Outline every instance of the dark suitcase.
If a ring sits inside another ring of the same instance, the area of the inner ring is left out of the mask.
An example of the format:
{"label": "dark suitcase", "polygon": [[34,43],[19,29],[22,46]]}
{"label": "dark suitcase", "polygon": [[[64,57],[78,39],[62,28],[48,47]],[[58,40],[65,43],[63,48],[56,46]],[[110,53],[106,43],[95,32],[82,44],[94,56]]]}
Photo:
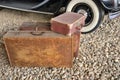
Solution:
{"label": "dark suitcase", "polygon": [[20,24],[19,30],[22,31],[50,31],[50,23],[38,22],[24,22],[21,26]]}
{"label": "dark suitcase", "polygon": [[[10,63],[12,66],[25,67],[40,67],[38,66],[47,67],[67,67],[71,68],[73,64],[73,61],[72,63],[74,56],[74,51],[76,48],[74,47],[76,42],[74,36],[71,37],[60,34],[55,33],[51,31],[18,31],[11,31],[4,35],[5,46],[7,51],[7,52]],[[77,36],[76,37],[77,39]]]}
{"label": "dark suitcase", "polygon": [[[24,22],[19,28],[20,31],[37,31],[35,30],[42,31],[50,31],[50,24],[49,23],[35,22]],[[73,39],[74,47],[73,45],[74,49],[73,47],[74,51],[74,57],[77,57],[79,52],[78,53],[79,49],[80,37],[80,32],[76,31],[78,32],[75,32],[72,36],[74,40]],[[37,28],[37,29],[36,30],[36,28]]]}
{"label": "dark suitcase", "polygon": [[81,27],[83,27],[83,26],[85,22],[86,16],[84,14],[80,14],[71,12],[66,12],[68,13],[65,13],[56,17],[51,19],[51,29],[52,31],[60,33],[65,35],[69,35],[72,36],[70,35],[77,31],[80,31]]}

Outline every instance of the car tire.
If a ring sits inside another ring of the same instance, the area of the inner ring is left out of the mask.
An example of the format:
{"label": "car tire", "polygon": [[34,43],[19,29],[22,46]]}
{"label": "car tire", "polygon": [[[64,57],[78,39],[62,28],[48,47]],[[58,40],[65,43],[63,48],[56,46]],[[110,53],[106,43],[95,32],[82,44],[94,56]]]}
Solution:
{"label": "car tire", "polygon": [[88,16],[87,17],[86,21],[85,22],[85,26],[81,29],[81,33],[88,33],[93,31],[98,27],[99,27],[103,19],[104,15],[104,10],[99,6],[101,5],[98,5],[95,1],[91,0],[73,0],[71,1],[70,1],[67,7],[66,12],[74,12],[78,13],[82,10],[86,11]]}

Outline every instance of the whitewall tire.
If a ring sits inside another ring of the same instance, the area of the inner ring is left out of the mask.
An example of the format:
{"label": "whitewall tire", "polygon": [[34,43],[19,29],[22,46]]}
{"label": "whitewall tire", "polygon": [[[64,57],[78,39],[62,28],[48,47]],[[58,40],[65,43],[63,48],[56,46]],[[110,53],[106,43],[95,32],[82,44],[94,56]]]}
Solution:
{"label": "whitewall tire", "polygon": [[101,7],[100,8],[98,4],[95,4],[97,3],[92,0],[71,0],[67,7],[66,11],[69,12],[74,12],[79,13],[79,12],[81,9],[86,11],[88,13],[88,17],[87,17],[85,26],[81,29],[81,32],[84,33],[88,33],[94,31],[98,26],[99,28],[99,24],[100,25],[102,21],[104,16],[104,12]]}

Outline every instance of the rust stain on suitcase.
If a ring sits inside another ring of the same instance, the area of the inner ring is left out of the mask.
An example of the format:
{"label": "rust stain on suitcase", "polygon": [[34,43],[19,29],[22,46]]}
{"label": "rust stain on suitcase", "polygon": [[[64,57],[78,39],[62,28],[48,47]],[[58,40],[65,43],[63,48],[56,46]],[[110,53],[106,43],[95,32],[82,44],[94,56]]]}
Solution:
{"label": "rust stain on suitcase", "polygon": [[44,32],[44,34],[38,36],[33,35],[29,32],[25,32],[21,31],[23,32],[8,32],[4,37],[5,44],[6,48],[10,63],[13,66],[26,67],[24,66],[31,67],[41,66],[46,67],[72,67],[73,63],[72,64],[73,56],[73,51],[72,46],[73,46],[72,42],[72,38],[71,37],[67,37],[60,34],[54,33],[50,31],[46,32]]}

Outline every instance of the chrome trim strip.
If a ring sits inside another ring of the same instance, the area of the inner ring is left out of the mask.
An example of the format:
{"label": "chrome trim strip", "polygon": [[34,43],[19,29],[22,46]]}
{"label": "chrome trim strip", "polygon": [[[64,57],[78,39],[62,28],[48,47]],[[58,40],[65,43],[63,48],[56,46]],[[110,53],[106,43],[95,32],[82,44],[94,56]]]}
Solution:
{"label": "chrome trim strip", "polygon": [[49,2],[49,0],[45,0],[43,1],[37,5],[32,7],[31,9],[35,9],[44,5]]}
{"label": "chrome trim strip", "polygon": [[120,11],[117,12],[109,13],[109,19],[113,19],[119,17],[120,17]]}
{"label": "chrome trim strip", "polygon": [[114,8],[117,9],[118,7],[118,0],[114,0]]}

